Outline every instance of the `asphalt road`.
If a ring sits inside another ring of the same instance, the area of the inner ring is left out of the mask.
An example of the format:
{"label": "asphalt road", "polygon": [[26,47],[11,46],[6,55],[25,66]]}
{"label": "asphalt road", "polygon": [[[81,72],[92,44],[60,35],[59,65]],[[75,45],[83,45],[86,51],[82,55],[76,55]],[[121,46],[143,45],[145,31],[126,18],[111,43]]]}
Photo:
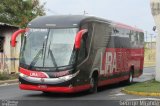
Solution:
{"label": "asphalt road", "polygon": [[[53,104],[53,101],[54,101],[55,106],[59,103],[66,106],[67,104],[71,106],[70,103],[71,103],[75,102],[77,106],[81,105],[83,103],[87,105],[88,105],[88,103],[93,106],[99,104],[103,104],[107,105],[107,103],[111,104],[108,106],[113,106],[111,105],[117,106],[114,104],[120,104],[121,101],[126,100],[149,99],[160,99],[160,98],[156,97],[147,97],[130,95],[122,93],[121,90],[121,89],[126,86],[121,84],[116,84],[104,87],[99,89],[97,94],[91,94],[85,91],[85,92],[78,93],[74,94],[58,94],[54,93],[47,95],[39,91],[23,91],[18,88],[18,84],[13,84],[9,85],[0,85],[0,100],[20,100],[19,102],[22,101],[29,106],[30,104],[27,103],[34,103],[38,105],[47,104],[46,106]],[[136,83],[141,82],[148,80],[153,79],[155,74],[155,68],[153,67],[149,68],[144,68],[144,72],[142,76],[139,78],[134,79],[135,84]],[[52,101],[50,101],[51,99]],[[5,101],[1,101],[3,102]],[[20,102],[19,104],[21,104]],[[5,106],[4,104],[3,106]],[[57,101],[58,100],[60,101]],[[99,101],[100,100],[102,101]]]}

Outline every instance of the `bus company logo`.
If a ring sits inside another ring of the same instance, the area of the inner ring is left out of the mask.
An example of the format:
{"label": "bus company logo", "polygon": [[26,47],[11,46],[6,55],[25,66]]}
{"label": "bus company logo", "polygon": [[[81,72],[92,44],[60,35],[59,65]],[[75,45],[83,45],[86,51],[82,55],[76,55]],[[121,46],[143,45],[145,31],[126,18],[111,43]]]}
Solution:
{"label": "bus company logo", "polygon": [[[101,66],[100,73],[102,75],[109,75],[119,72],[119,68],[120,69],[124,71],[128,70],[128,59],[127,52],[115,52],[111,51],[113,52],[106,52],[105,55],[101,54],[101,64],[100,68]],[[137,63],[139,62],[137,61],[136,61]]]}
{"label": "bus company logo", "polygon": [[[101,68],[100,73],[101,75],[105,75],[109,73],[112,74],[113,74],[114,70],[115,72],[117,68],[116,59],[116,52],[111,53],[113,52],[106,52],[106,55],[103,57],[101,53]],[[104,57],[105,57],[105,62],[104,63],[102,62]],[[104,68],[103,66],[104,64]]]}
{"label": "bus company logo", "polygon": [[31,77],[38,77],[38,73],[32,72],[30,74]]}

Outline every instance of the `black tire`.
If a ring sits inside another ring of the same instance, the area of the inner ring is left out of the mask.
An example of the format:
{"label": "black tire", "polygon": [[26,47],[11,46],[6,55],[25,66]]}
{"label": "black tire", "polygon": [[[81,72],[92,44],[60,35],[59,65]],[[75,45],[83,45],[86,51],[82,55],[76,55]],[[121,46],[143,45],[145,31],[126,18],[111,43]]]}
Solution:
{"label": "black tire", "polygon": [[98,77],[96,76],[92,76],[90,80],[90,83],[92,87],[90,88],[89,92],[92,93],[97,93],[98,83]]}

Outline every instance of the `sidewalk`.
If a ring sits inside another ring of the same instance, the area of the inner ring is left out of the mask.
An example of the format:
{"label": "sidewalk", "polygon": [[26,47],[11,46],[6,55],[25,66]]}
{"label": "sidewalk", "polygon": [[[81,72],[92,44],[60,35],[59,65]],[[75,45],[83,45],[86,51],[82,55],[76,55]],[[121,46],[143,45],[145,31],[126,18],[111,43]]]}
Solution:
{"label": "sidewalk", "polygon": [[5,81],[0,80],[0,85],[6,84],[17,83],[18,83],[18,79],[13,79],[15,80],[3,80]]}

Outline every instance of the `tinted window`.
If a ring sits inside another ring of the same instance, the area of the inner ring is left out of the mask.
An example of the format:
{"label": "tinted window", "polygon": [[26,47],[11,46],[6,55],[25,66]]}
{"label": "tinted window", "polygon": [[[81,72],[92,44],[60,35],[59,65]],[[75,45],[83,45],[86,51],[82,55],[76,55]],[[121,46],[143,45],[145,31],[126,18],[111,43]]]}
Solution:
{"label": "tinted window", "polygon": [[86,24],[84,25],[83,25],[81,29],[86,29],[89,31],[83,35],[81,42],[81,46],[78,53],[78,65],[80,63],[87,57],[89,48],[89,43],[88,34],[90,33],[90,29],[87,27],[90,25]]}

